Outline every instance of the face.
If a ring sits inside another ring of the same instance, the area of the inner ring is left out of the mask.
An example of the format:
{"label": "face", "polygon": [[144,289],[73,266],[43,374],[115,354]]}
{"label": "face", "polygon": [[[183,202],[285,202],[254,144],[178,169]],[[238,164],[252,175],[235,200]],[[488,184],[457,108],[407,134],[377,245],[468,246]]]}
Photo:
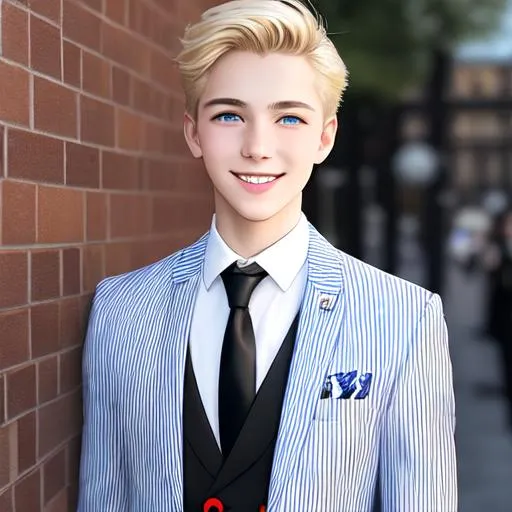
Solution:
{"label": "face", "polygon": [[302,191],[309,179],[314,165],[322,162],[332,149],[337,126],[335,117],[326,120],[317,90],[315,72],[304,57],[276,54],[262,56],[247,52],[230,52],[216,63],[209,76],[206,87],[200,99],[196,121],[185,115],[185,135],[192,154],[203,161],[214,188],[217,220],[235,223],[246,222],[285,223],[297,221],[301,210]]}

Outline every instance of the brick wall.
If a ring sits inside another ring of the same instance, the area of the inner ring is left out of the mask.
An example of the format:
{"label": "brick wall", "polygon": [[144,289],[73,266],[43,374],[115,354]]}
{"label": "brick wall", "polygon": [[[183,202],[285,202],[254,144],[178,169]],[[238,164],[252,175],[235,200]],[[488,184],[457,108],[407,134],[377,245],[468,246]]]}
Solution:
{"label": "brick wall", "polygon": [[214,0],[0,0],[0,457],[0,512],[58,512],[75,510],[81,422],[80,363],[87,309],[93,291],[100,278],[135,268],[159,258],[197,237],[208,225],[211,208],[209,188],[201,168],[188,155],[181,127],[183,103],[176,70],[172,63],[183,26]]}

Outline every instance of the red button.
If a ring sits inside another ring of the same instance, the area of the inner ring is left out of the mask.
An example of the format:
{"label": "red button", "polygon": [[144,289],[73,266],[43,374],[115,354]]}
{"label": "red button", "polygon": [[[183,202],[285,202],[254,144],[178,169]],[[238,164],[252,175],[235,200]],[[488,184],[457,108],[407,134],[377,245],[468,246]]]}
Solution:
{"label": "red button", "polygon": [[258,512],[266,512],[266,510],[267,510],[265,505],[260,505],[259,508]]}
{"label": "red button", "polygon": [[222,502],[218,499],[216,498],[208,498],[210,499],[206,500],[203,506],[203,512],[224,512],[224,506]]}

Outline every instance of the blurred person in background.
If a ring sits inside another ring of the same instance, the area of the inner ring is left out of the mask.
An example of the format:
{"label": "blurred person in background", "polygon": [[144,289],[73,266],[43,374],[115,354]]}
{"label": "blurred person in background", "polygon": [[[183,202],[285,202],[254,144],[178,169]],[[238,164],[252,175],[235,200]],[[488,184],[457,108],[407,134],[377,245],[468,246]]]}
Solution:
{"label": "blurred person in background", "polygon": [[508,421],[512,429],[512,211],[510,207],[497,216],[494,224],[489,245],[485,250],[483,259],[484,265],[489,274],[489,294],[488,327],[489,334],[497,341],[500,349],[503,367],[505,390],[508,403]]}

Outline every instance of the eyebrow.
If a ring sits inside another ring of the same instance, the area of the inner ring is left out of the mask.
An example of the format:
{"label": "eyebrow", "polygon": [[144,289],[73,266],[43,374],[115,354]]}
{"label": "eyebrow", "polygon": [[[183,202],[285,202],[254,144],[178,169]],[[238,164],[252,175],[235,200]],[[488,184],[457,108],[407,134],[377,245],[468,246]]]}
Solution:
{"label": "eyebrow", "polygon": [[[283,110],[297,108],[301,108],[313,111],[314,112],[315,110],[312,106],[304,102],[298,101],[289,100],[285,101],[281,101],[273,103],[268,106],[268,109],[272,111],[279,110]],[[247,108],[248,104],[241,100],[233,98],[217,98],[210,100],[204,104],[204,108],[219,105],[228,105],[237,107],[242,108]]]}

